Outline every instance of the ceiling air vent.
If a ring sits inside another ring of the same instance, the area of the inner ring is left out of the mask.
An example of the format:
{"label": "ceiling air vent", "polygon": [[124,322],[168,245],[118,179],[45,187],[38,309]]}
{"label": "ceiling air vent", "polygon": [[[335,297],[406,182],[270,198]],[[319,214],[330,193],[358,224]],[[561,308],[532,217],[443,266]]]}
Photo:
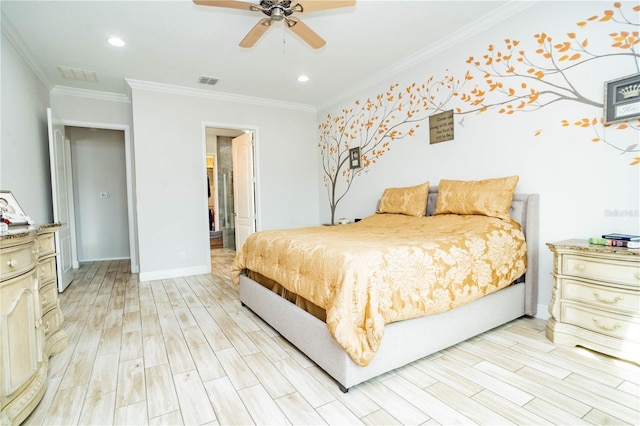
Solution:
{"label": "ceiling air vent", "polygon": [[97,72],[67,67],[57,66],[58,69],[62,77],[66,79],[91,82],[96,82],[98,81],[96,73]]}
{"label": "ceiling air vent", "polygon": [[218,79],[213,77],[204,76],[200,76],[198,81],[200,84],[211,85],[215,85],[218,81]]}

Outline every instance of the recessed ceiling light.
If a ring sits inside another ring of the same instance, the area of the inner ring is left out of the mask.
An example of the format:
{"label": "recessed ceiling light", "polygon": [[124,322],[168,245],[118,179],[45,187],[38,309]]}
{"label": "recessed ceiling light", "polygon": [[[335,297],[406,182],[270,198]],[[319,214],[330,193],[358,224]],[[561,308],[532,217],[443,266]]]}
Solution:
{"label": "recessed ceiling light", "polygon": [[110,44],[117,47],[121,47],[125,46],[125,42],[122,39],[118,37],[111,37],[107,40],[109,44]]}
{"label": "recessed ceiling light", "polygon": [[296,79],[300,82],[305,82],[309,81],[309,77],[306,75],[301,75]]}

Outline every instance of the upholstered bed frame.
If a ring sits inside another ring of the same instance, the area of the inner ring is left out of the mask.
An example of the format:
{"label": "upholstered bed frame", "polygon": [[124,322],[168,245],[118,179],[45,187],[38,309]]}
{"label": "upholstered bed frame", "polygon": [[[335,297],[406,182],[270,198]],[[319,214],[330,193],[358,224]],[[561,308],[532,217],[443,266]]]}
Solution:
{"label": "upholstered bed frame", "polygon": [[[528,264],[524,279],[504,289],[447,312],[393,323],[386,325],[381,346],[373,361],[366,368],[356,364],[330,334],[325,323],[244,275],[240,276],[240,300],[336,380],[343,392],[355,385],[465,340],[486,331],[525,315],[533,316],[536,312],[538,287],[538,210],[539,198],[537,194],[515,194],[510,211],[511,217],[520,223],[526,236]],[[437,186],[429,189],[427,216],[435,211],[437,196]]]}

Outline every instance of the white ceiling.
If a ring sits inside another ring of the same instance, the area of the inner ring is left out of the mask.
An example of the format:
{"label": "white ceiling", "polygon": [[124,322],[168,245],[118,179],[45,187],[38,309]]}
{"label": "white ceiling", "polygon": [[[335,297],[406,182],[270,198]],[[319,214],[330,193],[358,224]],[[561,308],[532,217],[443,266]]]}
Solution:
{"label": "white ceiling", "polygon": [[[533,3],[525,1],[392,1],[358,0],[355,6],[296,15],[327,41],[327,45],[317,50],[312,49],[281,23],[277,23],[250,49],[239,48],[238,43],[263,15],[259,12],[196,5],[190,0],[158,1],[19,1],[1,0],[2,30],[19,49],[27,61],[47,85],[126,94],[125,78],[229,94],[262,98],[316,107],[326,105],[433,54],[507,18]],[[78,81],[62,78],[57,66],[77,68],[96,72],[97,82]],[[122,37],[127,43],[123,49],[110,46],[105,40],[113,34]],[[205,86],[197,83],[201,75],[219,78],[216,86]],[[297,75],[305,73],[311,78],[307,83],[297,82]]]}

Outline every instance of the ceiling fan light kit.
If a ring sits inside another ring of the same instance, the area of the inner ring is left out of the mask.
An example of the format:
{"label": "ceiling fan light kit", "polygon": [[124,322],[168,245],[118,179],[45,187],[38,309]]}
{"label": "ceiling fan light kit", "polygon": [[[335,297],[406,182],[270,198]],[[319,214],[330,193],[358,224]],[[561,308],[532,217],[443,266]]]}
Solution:
{"label": "ceiling fan light kit", "polygon": [[351,6],[355,5],[355,0],[304,0],[300,1],[282,0],[262,0],[258,3],[249,3],[241,1],[203,0],[192,0],[198,5],[231,8],[263,13],[268,17],[260,20],[240,42],[239,46],[245,48],[252,47],[274,22],[285,21],[285,26],[291,30],[314,49],[322,48],[327,42],[298,18],[293,16],[296,13],[302,13]]}

